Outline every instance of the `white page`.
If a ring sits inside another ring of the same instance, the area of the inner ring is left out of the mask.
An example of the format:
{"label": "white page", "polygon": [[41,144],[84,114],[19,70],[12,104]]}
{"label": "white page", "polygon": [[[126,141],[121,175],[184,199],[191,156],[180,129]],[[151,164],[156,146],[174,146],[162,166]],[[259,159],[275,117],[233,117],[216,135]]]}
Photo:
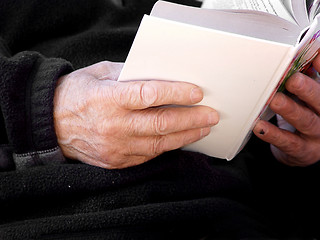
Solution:
{"label": "white page", "polygon": [[296,25],[288,21],[286,21],[276,16],[257,11],[243,12],[240,10],[237,12],[228,12],[211,9],[204,9],[180,5],[162,1],[158,1],[154,6],[150,15],[162,18],[200,26],[248,36],[288,44],[295,45],[302,29],[301,29]]}
{"label": "white page", "polygon": [[215,0],[205,0],[202,5],[201,7],[203,8],[216,9],[224,10],[228,9],[239,10],[251,10],[260,11],[278,16],[279,16],[289,21],[295,22],[292,16],[284,6],[282,2],[283,1],[275,0],[231,0],[227,1]]}
{"label": "white page", "polygon": [[305,28],[306,27],[310,24],[308,11],[307,9],[307,5],[305,0],[282,0],[282,1],[284,5],[292,15],[301,28]]}
{"label": "white page", "polygon": [[313,0],[309,7],[310,22],[311,21],[312,21],[319,12],[319,10],[320,0]]}
{"label": "white page", "polygon": [[201,104],[211,106],[219,112],[220,118],[219,124],[212,128],[211,134],[205,138],[193,144],[189,145],[186,149],[193,151],[199,151],[211,156],[228,159],[232,159],[237,152],[243,140],[250,130],[269,96],[275,87],[287,64],[281,65],[282,61],[288,54],[292,48],[288,45],[280,44],[227,33],[171,21],[145,15],[119,78],[120,81],[135,80],[148,80],[152,79],[174,81],[184,81],[196,84],[204,90],[205,95]]}

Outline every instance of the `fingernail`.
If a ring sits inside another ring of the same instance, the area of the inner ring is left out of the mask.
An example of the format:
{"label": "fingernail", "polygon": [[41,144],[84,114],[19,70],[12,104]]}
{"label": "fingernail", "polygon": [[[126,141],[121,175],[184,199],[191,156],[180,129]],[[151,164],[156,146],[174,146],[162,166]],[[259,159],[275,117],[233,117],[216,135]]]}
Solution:
{"label": "fingernail", "polygon": [[278,107],[279,107],[283,106],[285,102],[285,98],[283,94],[280,93],[280,95],[279,93],[275,99],[275,100],[274,104]]}
{"label": "fingernail", "polygon": [[214,112],[210,112],[208,116],[208,125],[211,126],[216,125],[219,121],[219,116],[217,112],[213,111]]}
{"label": "fingernail", "polygon": [[190,94],[190,98],[192,103],[196,103],[201,101],[203,97],[203,93],[201,89],[198,87],[196,87],[192,89]]}
{"label": "fingernail", "polygon": [[256,126],[255,132],[256,132],[260,135],[262,136],[265,135],[265,134],[267,130],[267,126],[264,126],[266,125],[262,123],[264,122],[258,122]]}
{"label": "fingernail", "polygon": [[304,78],[302,77],[297,77],[295,81],[294,86],[297,90],[298,89],[302,88],[302,87],[304,83]]}
{"label": "fingernail", "polygon": [[201,129],[200,138],[202,138],[210,134],[211,130],[210,126],[209,128],[203,128]]}

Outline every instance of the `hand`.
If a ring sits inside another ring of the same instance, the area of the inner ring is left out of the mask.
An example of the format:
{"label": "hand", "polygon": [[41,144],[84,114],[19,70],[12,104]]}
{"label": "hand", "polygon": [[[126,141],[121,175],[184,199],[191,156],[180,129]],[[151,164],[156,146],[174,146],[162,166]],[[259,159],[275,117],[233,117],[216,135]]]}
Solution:
{"label": "hand", "polygon": [[[278,117],[278,122],[279,128],[265,121],[259,121],[254,128],[255,135],[267,142],[271,144],[271,149],[275,157],[280,161],[291,166],[307,166],[315,163],[320,160],[320,120],[319,116],[320,112],[320,84],[313,79],[301,73],[296,73],[286,82],[286,89],[298,98],[298,101],[294,101],[293,99],[282,93],[277,93],[270,104],[270,108],[281,117]],[[320,72],[320,55],[313,62],[313,66],[316,71]]]}
{"label": "hand", "polygon": [[[155,81],[116,82],[122,67],[122,63],[101,62],[96,64],[76,71],[60,78],[55,92],[54,103],[54,119],[57,138],[64,155],[70,158],[77,159],[85,163],[110,169],[115,168],[121,168],[133,166],[149,160],[166,151],[176,149],[196,141],[208,135],[211,127],[218,123],[218,115],[213,109],[203,106],[184,107],[179,105],[191,105],[199,102],[203,97],[202,91],[196,85],[180,82]],[[174,107],[157,107],[170,104],[177,105]]]}

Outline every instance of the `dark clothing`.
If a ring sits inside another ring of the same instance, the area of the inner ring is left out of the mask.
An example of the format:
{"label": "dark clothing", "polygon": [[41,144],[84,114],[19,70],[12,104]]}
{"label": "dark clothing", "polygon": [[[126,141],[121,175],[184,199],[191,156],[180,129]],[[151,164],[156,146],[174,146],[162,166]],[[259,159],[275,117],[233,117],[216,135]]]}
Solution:
{"label": "dark clothing", "polygon": [[[155,0],[99,0],[39,1],[5,0],[0,2],[0,128],[0,239],[185,239],[254,238],[317,236],[316,223],[300,217],[319,216],[316,201],[314,184],[305,186],[307,181],[319,183],[317,175],[317,166],[297,170],[280,165],[271,155],[267,145],[253,139],[243,151],[231,162],[210,158],[205,155],[178,150],[166,153],[142,165],[122,170],[107,170],[64,159],[58,146],[53,125],[53,95],[56,82],[59,77],[72,71],[105,60],[124,62],[143,14],[150,12]],[[200,6],[199,2],[191,0],[177,1],[187,5]],[[295,176],[306,178],[298,182]]]}

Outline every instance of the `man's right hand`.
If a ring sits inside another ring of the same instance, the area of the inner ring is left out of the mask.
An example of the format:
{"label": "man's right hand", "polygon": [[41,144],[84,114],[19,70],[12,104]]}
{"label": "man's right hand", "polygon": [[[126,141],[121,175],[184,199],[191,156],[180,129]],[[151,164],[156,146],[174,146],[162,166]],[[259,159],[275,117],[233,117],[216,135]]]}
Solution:
{"label": "man's right hand", "polygon": [[[115,168],[124,168],[140,164],[149,160],[166,151],[176,149],[201,139],[209,134],[211,127],[218,123],[219,117],[216,111],[206,106],[199,106],[185,107],[199,102],[203,99],[203,94],[200,88],[192,84],[180,82],[158,81],[143,81],[121,82],[116,81],[124,64],[105,61],[76,71],[60,78],[55,92],[54,103],[54,114],[55,126],[58,142],[65,156],[79,160],[85,163],[110,169]],[[176,105],[172,106],[160,107],[166,105]]]}

